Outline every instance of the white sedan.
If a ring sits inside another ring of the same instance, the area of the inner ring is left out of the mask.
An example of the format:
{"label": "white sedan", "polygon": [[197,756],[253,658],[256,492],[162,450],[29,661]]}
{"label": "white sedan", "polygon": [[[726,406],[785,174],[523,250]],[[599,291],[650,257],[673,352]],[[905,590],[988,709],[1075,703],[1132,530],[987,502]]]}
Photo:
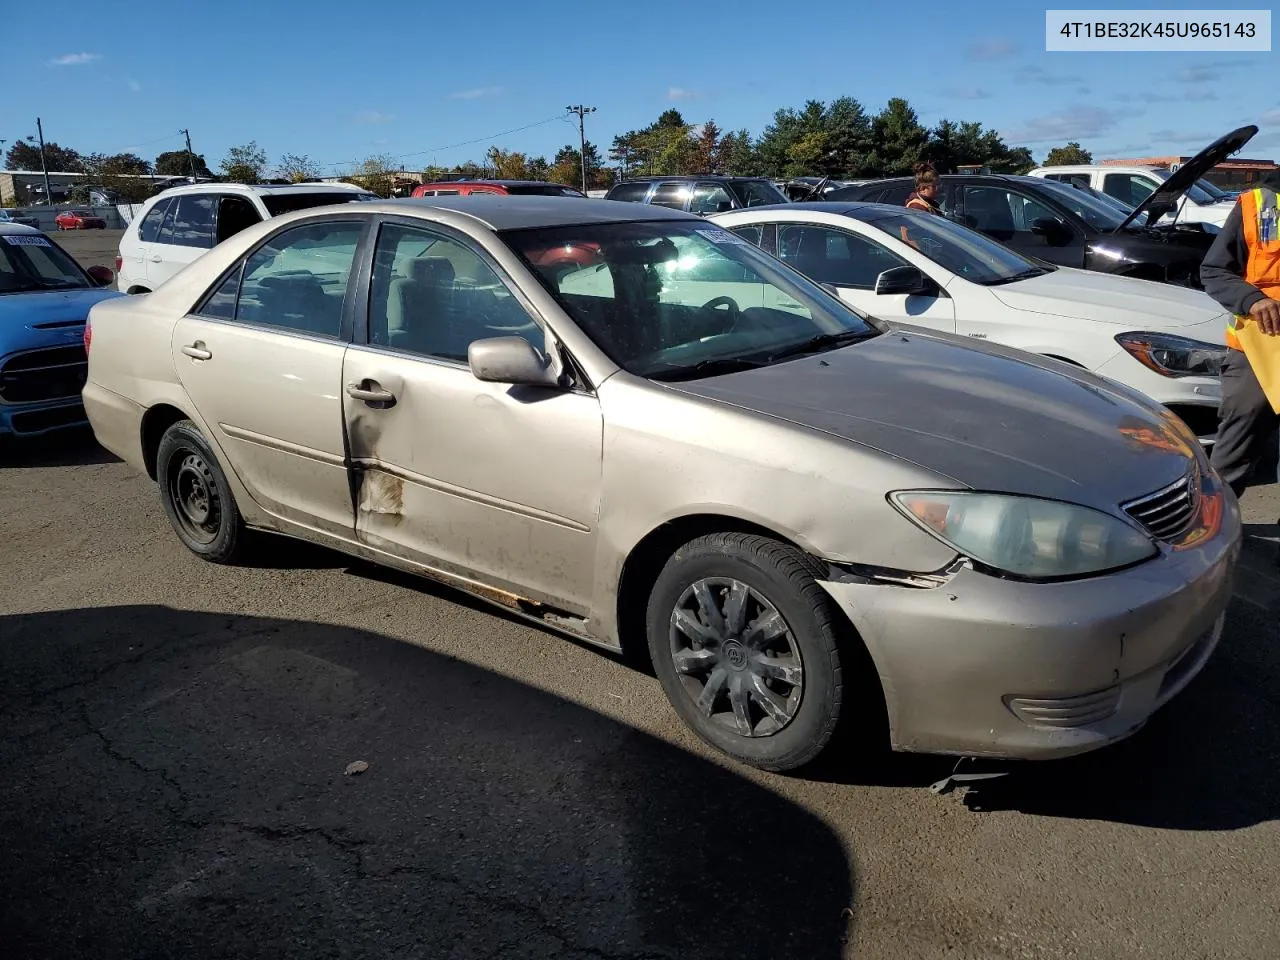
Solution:
{"label": "white sedan", "polygon": [[713,215],[707,219],[761,247],[828,288],[857,309],[882,319],[950,332],[999,343],[1080,366],[1132,388],[1174,410],[1206,444],[1214,438],[1221,391],[1218,373],[1225,351],[1223,340],[1227,317],[1221,307],[1203,292],[1173,285],[1059,266],[1030,259],[972,230],[941,217],[886,204],[821,202],[750,209]]}

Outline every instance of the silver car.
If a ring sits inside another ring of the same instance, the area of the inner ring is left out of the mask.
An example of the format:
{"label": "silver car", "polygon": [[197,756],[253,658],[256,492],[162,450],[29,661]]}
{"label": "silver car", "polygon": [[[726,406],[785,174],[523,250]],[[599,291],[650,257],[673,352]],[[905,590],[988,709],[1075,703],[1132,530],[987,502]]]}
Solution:
{"label": "silver car", "polygon": [[676,712],[703,738],[737,759],[771,770],[796,769],[826,748],[844,714],[850,747],[886,739],[897,750],[1041,759],[1092,750],[1133,733],[1200,670],[1220,638],[1241,536],[1238,507],[1181,421],[1133,391],[1053,360],[868,319],[756,247],[698,217],[650,205],[518,196],[381,202],[306,210],[255,225],[209,251],[155,292],[93,307],[85,406],[100,443],[154,479],[177,537],[201,558],[227,563],[252,550],[256,531],[283,533],[440,580],[608,650],[647,655]]}

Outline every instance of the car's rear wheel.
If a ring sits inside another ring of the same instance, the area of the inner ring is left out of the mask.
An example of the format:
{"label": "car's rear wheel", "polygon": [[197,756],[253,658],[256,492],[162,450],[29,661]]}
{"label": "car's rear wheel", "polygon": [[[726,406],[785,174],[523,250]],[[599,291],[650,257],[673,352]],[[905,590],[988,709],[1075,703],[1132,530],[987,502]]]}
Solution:
{"label": "car's rear wheel", "polygon": [[230,563],[236,558],[245,540],[244,523],[222,469],[212,451],[193,422],[184,420],[171,425],[162,437],[156,454],[157,474],[163,506],[176,533],[187,548],[200,557],[214,563]]}
{"label": "car's rear wheel", "polygon": [[793,770],[815,759],[830,742],[839,721],[845,688],[839,637],[839,614],[816,580],[823,572],[816,561],[792,547],[765,537],[736,532],[698,537],[675,552],[659,575],[649,599],[647,622],[648,643],[656,675],[678,714],[700,737],[731,756],[759,768],[776,771]]}

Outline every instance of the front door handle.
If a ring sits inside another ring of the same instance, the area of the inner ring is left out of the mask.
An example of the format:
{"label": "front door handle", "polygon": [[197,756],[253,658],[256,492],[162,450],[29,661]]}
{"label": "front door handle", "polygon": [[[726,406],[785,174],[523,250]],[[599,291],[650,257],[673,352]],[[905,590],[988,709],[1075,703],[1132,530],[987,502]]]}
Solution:
{"label": "front door handle", "polygon": [[346,391],[349,397],[369,404],[377,404],[394,405],[396,398],[394,394],[381,388],[378,382],[366,379],[357,383],[351,383],[347,385]]}
{"label": "front door handle", "polygon": [[207,349],[202,341],[197,341],[193,344],[185,345],[181,348],[181,352],[187,356],[197,360],[210,360],[213,354]]}

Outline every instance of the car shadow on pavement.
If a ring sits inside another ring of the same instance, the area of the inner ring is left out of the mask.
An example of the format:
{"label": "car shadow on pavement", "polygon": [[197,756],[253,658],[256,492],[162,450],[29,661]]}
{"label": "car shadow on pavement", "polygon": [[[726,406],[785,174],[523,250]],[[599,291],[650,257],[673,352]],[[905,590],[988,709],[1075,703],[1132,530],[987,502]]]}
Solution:
{"label": "car shadow on pavement", "polygon": [[852,924],[853,870],[840,839],[818,817],[729,770],[568,701],[469,664],[381,635],[323,624],[137,606],[0,616],[0,756],[9,774],[0,782],[0,925],[14,957],[472,957],[602,960],[841,957]]}
{"label": "car shadow on pavement", "polygon": [[1201,674],[1179,695],[1158,712],[1141,732],[1118,745],[1076,758],[1019,766],[1006,778],[986,782],[965,795],[969,808],[987,811],[1015,810],[1038,815],[1109,821],[1176,830],[1234,830],[1280,818],[1280,636],[1275,611],[1237,600],[1229,610],[1223,641]]}
{"label": "car shadow on pavement", "polygon": [[113,463],[120,462],[118,458],[98,444],[94,435],[87,426],[31,438],[6,439],[0,442],[0,468],[65,467]]}

